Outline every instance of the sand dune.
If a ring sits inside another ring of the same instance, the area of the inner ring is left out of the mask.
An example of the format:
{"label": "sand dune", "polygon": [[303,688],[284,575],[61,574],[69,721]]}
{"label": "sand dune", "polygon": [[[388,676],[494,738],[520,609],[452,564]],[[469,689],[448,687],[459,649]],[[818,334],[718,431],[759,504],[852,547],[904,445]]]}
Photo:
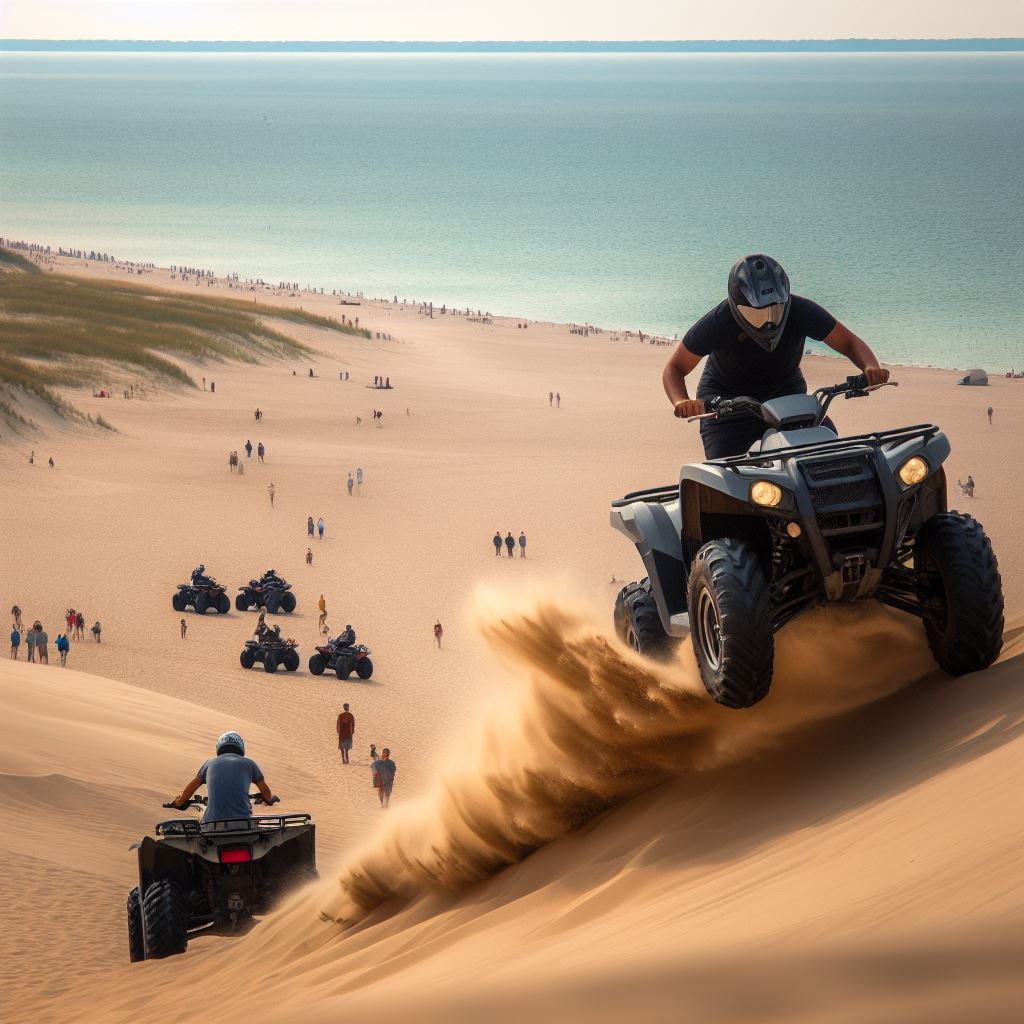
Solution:
{"label": "sand dune", "polygon": [[[326,1020],[357,1012],[423,1019],[538,1017],[813,1021],[1002,1019],[1023,997],[1012,964],[1021,951],[1021,637],[1024,555],[1016,537],[1022,486],[1013,464],[1024,425],[1024,383],[997,379],[987,392],[953,387],[949,370],[898,369],[901,388],[837,410],[848,430],[935,420],[951,435],[950,481],[973,473],[979,491],[969,506],[994,540],[1013,624],[1002,661],[987,673],[954,682],[934,673],[918,624],[870,607],[809,616],[780,632],[777,687],[754,711],[724,712],[701,695],[688,653],[667,671],[638,662],[610,640],[611,577],[638,576],[636,552],[606,524],[609,498],[668,480],[698,451],[697,433],[668,415],[658,380],[667,350],[601,336],[582,339],[558,325],[477,324],[366,302],[360,322],[397,340],[330,338],[308,326],[293,332],[318,355],[304,363],[190,366],[217,383],[216,395],[158,392],[135,402],[70,396],[117,427],[117,435],[47,424],[45,433],[0,444],[0,602],[43,620],[53,638],[68,604],[104,622],[104,644],[74,643],[68,668],[0,664],[0,790],[18,827],[2,831],[0,974],[6,1016],[17,1021],[205,1019],[227,990],[244,993],[249,1020]],[[158,805],[187,780],[224,727],[240,727],[287,808],[315,814],[322,880],[240,940],[196,940],[183,958],[129,966],[122,908],[134,875],[129,845],[162,816]],[[285,623],[307,656],[316,637],[315,598],[323,591],[336,628],[350,620],[375,652],[372,684],[243,672],[237,658],[255,615],[192,617],[182,642],[169,594],[199,560],[232,588],[270,565],[295,582],[300,608]],[[365,748],[388,743],[400,766],[394,804],[385,816],[370,790]],[[342,700],[352,701],[358,724],[354,765],[339,766],[332,723]],[[489,543],[495,529],[527,531],[529,558],[496,560]],[[249,438],[267,443],[267,462],[230,475],[226,455]],[[311,568],[304,565],[306,515],[328,522]],[[834,360],[807,360],[812,386],[840,378],[846,369]],[[363,494],[348,499],[344,475],[360,465],[367,474]],[[331,315],[333,300],[269,298]],[[365,390],[376,373],[391,375],[393,392]],[[445,648],[433,648],[434,619],[445,623]],[[547,391],[561,390],[562,409],[548,409]]]}

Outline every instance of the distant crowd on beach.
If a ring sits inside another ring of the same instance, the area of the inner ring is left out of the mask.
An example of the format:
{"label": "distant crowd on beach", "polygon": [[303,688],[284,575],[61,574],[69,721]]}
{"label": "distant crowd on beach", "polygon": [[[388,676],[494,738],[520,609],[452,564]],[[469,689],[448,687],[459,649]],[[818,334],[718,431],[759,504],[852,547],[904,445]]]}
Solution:
{"label": "distant crowd on beach", "polygon": [[[16,604],[11,609],[12,622],[10,637],[11,648],[10,655],[11,660],[18,660],[22,644],[26,649],[26,661],[32,663],[49,664],[49,635],[37,618],[29,628],[24,626],[21,608]],[[65,615],[66,632],[56,634],[55,647],[59,657],[60,665],[66,667],[71,639],[85,640],[85,618],[83,612],[69,607]],[[95,642],[101,642],[101,623],[97,620],[90,629]]]}
{"label": "distant crowd on beach", "polygon": [[[503,539],[499,531],[496,531],[492,541],[496,557],[502,557],[502,546],[506,548],[508,558],[514,558],[517,541],[509,531]],[[518,545],[521,559],[526,557],[526,546],[527,542],[525,532],[520,531],[518,541]]]}

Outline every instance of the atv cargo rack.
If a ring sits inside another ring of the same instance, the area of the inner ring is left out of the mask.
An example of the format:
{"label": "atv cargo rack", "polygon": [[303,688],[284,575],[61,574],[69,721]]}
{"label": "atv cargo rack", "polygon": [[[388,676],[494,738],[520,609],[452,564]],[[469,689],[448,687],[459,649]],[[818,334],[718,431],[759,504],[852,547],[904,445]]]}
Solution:
{"label": "atv cargo rack", "polygon": [[291,813],[293,814],[250,816],[242,818],[223,819],[202,823],[195,819],[174,819],[156,824],[155,833],[161,836],[183,836],[187,838],[209,837],[223,832],[238,834],[279,831],[291,826],[305,825],[311,823],[311,815],[307,813]]}

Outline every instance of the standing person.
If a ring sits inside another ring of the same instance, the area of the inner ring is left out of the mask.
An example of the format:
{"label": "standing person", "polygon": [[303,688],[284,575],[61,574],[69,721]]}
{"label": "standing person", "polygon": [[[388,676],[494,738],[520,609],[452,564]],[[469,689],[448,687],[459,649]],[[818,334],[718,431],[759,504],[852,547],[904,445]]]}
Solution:
{"label": "standing person", "polygon": [[967,481],[968,496],[972,498],[974,497],[975,482],[973,481],[973,477],[969,474]]}
{"label": "standing person", "polygon": [[325,598],[321,592],[318,603],[319,613],[319,620],[318,627],[322,635],[325,632],[327,613]]}
{"label": "standing person", "polygon": [[348,495],[352,497],[354,483],[351,472],[350,474],[349,472],[346,485],[347,487]]}
{"label": "standing person", "polygon": [[322,540],[324,534],[325,524],[323,518],[319,516],[317,523],[317,527],[319,539]]}
{"label": "standing person", "polygon": [[270,482],[268,488],[268,492],[270,503],[272,507],[274,506],[275,488],[273,482]]}
{"label": "standing person", "polygon": [[495,551],[495,555],[500,558],[501,556],[502,539],[499,531],[496,531],[492,541]]}
{"label": "standing person", "polygon": [[349,703],[344,703],[343,711],[339,714],[336,725],[338,737],[338,742],[343,764],[349,764],[349,752],[352,748],[355,729],[355,719],[349,710]]}
{"label": "standing person", "polygon": [[521,531],[518,540],[519,545],[520,549],[520,556],[525,559],[526,553],[526,539],[525,532]]}
{"label": "standing person", "polygon": [[307,536],[312,538],[314,534],[314,522],[312,516],[309,516],[307,520]]}
{"label": "standing person", "polygon": [[382,808],[388,808],[397,769],[395,762],[390,759],[390,748],[383,748],[380,757],[372,762],[371,769],[374,785],[377,789],[380,802]]}
{"label": "standing person", "polygon": [[310,566],[313,564],[313,554],[311,548],[307,548],[306,559],[306,564]]}
{"label": "standing person", "polygon": [[16,624],[13,624],[10,638],[11,642],[11,654],[10,656],[12,660],[17,660],[21,641],[21,633]]}
{"label": "standing person", "polygon": [[12,606],[11,615],[13,616],[15,625],[20,629],[22,628],[22,613],[20,607],[16,604]]}
{"label": "standing person", "polygon": [[364,477],[363,471],[361,467],[357,467],[356,476],[356,482],[358,493],[361,493],[361,488],[363,483]]}
{"label": "standing person", "polygon": [[549,391],[549,407],[551,407],[553,403],[553,392]]}
{"label": "standing person", "polygon": [[433,633],[436,643],[438,649],[440,649],[442,645],[443,629],[442,625],[439,620],[437,620],[433,629]]}
{"label": "standing person", "polygon": [[561,398],[560,393],[556,393],[556,408],[560,408],[560,400]]}
{"label": "standing person", "polygon": [[85,617],[83,612],[77,611],[74,632],[75,639],[84,640]]}
{"label": "standing person", "polygon": [[29,628],[26,632],[27,662],[31,663],[35,663],[35,653],[36,637],[34,626]]}
{"label": "standing person", "polygon": [[66,667],[68,654],[70,649],[70,643],[67,635],[58,635],[56,643],[60,658],[60,663],[62,667]]}
{"label": "standing person", "polygon": [[993,418],[993,414],[994,410],[992,406],[989,406],[987,410],[988,421],[992,426]]}
{"label": "standing person", "polygon": [[187,629],[187,624],[185,618],[180,619],[180,633],[182,639],[186,639]]}
{"label": "standing person", "polygon": [[39,661],[40,664],[48,664],[48,635],[43,629],[38,620],[35,624],[36,636],[36,648]]}
{"label": "standing person", "polygon": [[101,625],[98,619],[91,628],[91,631],[94,637],[94,641],[97,643],[101,643]]}
{"label": "standing person", "polygon": [[265,447],[262,442],[258,442],[257,449],[257,453],[259,463],[264,463]]}
{"label": "standing person", "polygon": [[251,443],[251,440],[247,439],[244,447],[246,451],[247,458],[251,458],[253,447]]}
{"label": "standing person", "polygon": [[505,539],[505,543],[507,550],[508,556],[510,559],[514,557],[515,542],[511,532],[508,532]]}

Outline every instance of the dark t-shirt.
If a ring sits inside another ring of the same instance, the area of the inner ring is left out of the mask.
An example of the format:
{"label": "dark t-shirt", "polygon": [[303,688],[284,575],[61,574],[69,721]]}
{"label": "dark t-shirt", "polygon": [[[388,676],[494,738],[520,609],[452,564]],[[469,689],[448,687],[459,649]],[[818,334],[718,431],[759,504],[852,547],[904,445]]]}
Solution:
{"label": "dark t-shirt", "polygon": [[250,783],[260,783],[264,777],[256,762],[244,756],[232,753],[224,753],[206,761],[199,770],[198,777],[208,788],[208,805],[203,818],[203,822],[221,819],[248,819],[251,815],[251,807],[248,797]]}
{"label": "dark t-shirt", "polygon": [[835,327],[836,319],[822,307],[808,299],[793,294],[789,315],[779,343],[773,352],[767,352],[744,334],[735,322],[726,299],[698,320],[684,336],[682,344],[695,356],[709,356],[696,392],[696,398],[749,396],[761,401],[787,394],[806,393],[806,383],[799,368],[807,337],[822,341]]}

